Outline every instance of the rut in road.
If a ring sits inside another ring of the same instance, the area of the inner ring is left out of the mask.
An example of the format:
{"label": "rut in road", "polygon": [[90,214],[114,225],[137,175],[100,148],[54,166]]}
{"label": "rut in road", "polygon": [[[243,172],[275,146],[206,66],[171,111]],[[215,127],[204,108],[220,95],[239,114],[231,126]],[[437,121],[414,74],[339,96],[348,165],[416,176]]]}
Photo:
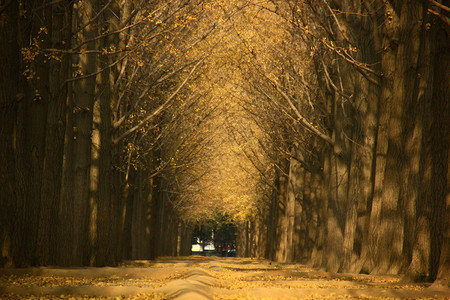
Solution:
{"label": "rut in road", "polygon": [[320,271],[301,264],[283,264],[262,260],[243,258],[224,258],[191,256],[175,258],[161,258],[155,261],[134,261],[128,262],[117,268],[73,268],[69,269],[55,268],[0,269],[0,299],[119,299],[193,299],[362,299],[413,298],[450,299],[450,288],[433,288],[424,283],[410,284],[402,283],[399,276],[377,276],[357,274],[343,274]]}

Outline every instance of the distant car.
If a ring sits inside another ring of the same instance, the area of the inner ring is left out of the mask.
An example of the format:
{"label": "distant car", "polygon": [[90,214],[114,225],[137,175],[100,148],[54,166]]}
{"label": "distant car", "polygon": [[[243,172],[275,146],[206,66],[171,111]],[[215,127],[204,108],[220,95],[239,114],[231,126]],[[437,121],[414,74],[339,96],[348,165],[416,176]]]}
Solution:
{"label": "distant car", "polygon": [[236,249],[231,249],[227,251],[227,256],[230,257],[236,257]]}
{"label": "distant car", "polygon": [[205,251],[214,251],[216,250],[213,244],[211,243],[212,244],[207,244],[204,248]]}
{"label": "distant car", "polygon": [[194,255],[204,255],[202,246],[198,244],[193,244],[191,248],[191,254]]}

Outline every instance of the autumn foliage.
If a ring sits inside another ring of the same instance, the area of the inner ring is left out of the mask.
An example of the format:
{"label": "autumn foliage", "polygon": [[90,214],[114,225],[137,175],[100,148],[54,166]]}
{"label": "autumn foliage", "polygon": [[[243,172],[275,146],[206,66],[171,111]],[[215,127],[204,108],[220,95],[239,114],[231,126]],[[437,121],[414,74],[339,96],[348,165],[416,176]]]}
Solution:
{"label": "autumn foliage", "polygon": [[121,261],[190,254],[192,229],[220,213],[231,217],[238,230],[238,255],[284,262],[302,262],[334,272],[385,274],[403,274],[405,280],[425,280],[448,284],[450,271],[449,134],[449,7],[442,1],[377,1],[211,0],[142,1],[120,0],[37,1],[0,1],[0,241],[2,266],[117,266]]}

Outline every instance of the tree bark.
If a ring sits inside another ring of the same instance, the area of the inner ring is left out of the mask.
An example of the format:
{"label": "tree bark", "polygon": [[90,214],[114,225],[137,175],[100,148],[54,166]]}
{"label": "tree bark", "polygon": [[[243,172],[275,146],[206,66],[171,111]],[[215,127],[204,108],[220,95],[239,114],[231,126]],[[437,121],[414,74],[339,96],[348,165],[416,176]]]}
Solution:
{"label": "tree bark", "polygon": [[[95,92],[95,75],[74,81],[73,85],[74,99],[74,134],[73,169],[74,175],[73,180],[74,224],[78,224],[74,229],[74,236],[73,255],[75,259],[76,265],[83,265],[90,264],[92,257],[88,257],[90,250],[87,235],[91,240],[95,238],[96,228],[88,228],[88,215],[90,219],[90,224],[96,224],[92,219],[96,219],[96,207],[95,203],[89,203],[91,151],[92,117]],[[96,49],[96,42],[91,40],[96,36],[97,32],[95,24],[91,23],[84,27],[95,15],[97,4],[97,0],[86,0],[82,2],[79,2],[75,10],[76,28],[85,27],[78,35],[78,42],[90,41],[81,47],[82,53],[77,57],[76,64],[83,75],[91,75],[95,73],[97,66],[96,54],[83,52]]]}
{"label": "tree bark", "polygon": [[[407,165],[407,160],[404,146],[408,119],[406,112],[407,108],[413,100],[411,92],[414,86],[415,74],[413,70],[417,67],[417,58],[418,48],[417,32],[419,27],[417,14],[421,14],[421,5],[416,1],[411,1],[414,3],[402,2],[399,26],[399,41],[396,58],[396,66],[394,76],[393,96],[389,123],[388,142],[384,179],[381,198],[380,233],[380,242],[378,246],[379,250],[377,254],[377,266],[373,273],[386,273],[397,274],[403,266],[404,262],[402,258],[404,237],[404,215],[405,203],[404,194],[409,189],[416,189],[418,186],[408,186],[403,177],[409,175],[411,166]],[[389,248],[389,255],[385,254]],[[410,9],[413,4],[415,9]],[[416,38],[411,39],[411,35]]]}
{"label": "tree bark", "polygon": [[19,47],[17,39],[18,34],[18,30],[17,26],[19,17],[18,2],[14,1],[0,14],[2,22],[0,22],[0,70],[1,74],[8,74],[8,76],[0,76],[0,154],[0,196],[0,204],[2,208],[0,212],[0,267],[12,267],[17,261],[17,249],[13,245],[14,234],[17,229],[14,226],[16,216],[12,213],[16,210],[21,200],[17,194],[15,168],[16,163],[15,154],[17,133],[16,122],[19,102],[24,100],[25,94],[20,89],[20,56]]}
{"label": "tree bark", "polygon": [[[447,154],[448,158],[447,169],[447,182],[445,202],[445,210],[443,213],[443,226],[442,231],[443,231],[441,251],[440,255],[439,264],[437,272],[436,279],[433,285],[440,285],[449,287],[450,283],[450,166],[450,146]],[[449,106],[447,102],[447,107]],[[447,126],[448,129],[448,123]]]}
{"label": "tree bark", "polygon": [[431,210],[432,214],[431,219],[431,233],[430,258],[429,279],[433,280],[437,278],[439,272],[440,272],[438,280],[442,283],[446,282],[448,285],[449,261],[450,252],[443,252],[448,249],[449,225],[448,203],[449,193],[449,180],[448,176],[449,168],[450,128],[449,119],[450,121],[450,79],[448,75],[450,72],[450,43],[448,37],[448,26],[446,30],[442,29],[438,31],[436,52],[434,56],[434,75],[433,94],[431,108],[431,117],[430,134],[428,142],[432,150],[431,155],[431,185],[430,190]]}
{"label": "tree bark", "polygon": [[434,69],[433,59],[435,43],[435,31],[433,27],[431,31],[425,25],[431,21],[431,16],[426,13],[422,24],[421,43],[421,47],[419,55],[417,83],[415,89],[416,97],[415,95],[417,111],[414,130],[407,143],[409,158],[417,157],[415,160],[417,170],[410,175],[409,181],[420,186],[419,195],[414,203],[415,196],[409,197],[410,191],[408,191],[407,202],[416,206],[409,209],[413,214],[414,220],[410,220],[411,225],[414,236],[410,238],[411,254],[407,253],[411,260],[409,266],[404,275],[403,280],[410,281],[415,281],[426,277],[429,269],[430,247],[431,205],[430,207],[431,169],[431,156],[432,148],[427,144],[426,140],[429,135],[433,85]]}
{"label": "tree bark", "polygon": [[326,260],[326,267],[328,271],[335,272],[339,270],[342,260],[343,251],[342,250],[345,221],[345,215],[347,199],[349,168],[349,145],[345,138],[346,124],[345,112],[343,110],[343,105],[338,104],[340,96],[335,92],[332,102],[332,108],[333,120],[332,124],[334,148],[333,151],[327,152],[331,155],[329,169],[324,169],[328,177],[328,187],[327,228]]}
{"label": "tree bark", "polygon": [[282,170],[278,170],[277,176],[279,176],[278,183],[277,208],[277,219],[276,228],[275,253],[275,260],[281,262],[286,262],[287,240],[288,219],[287,216],[287,191],[288,179],[286,175],[288,172],[288,161],[281,157],[280,168]]}
{"label": "tree bark", "polygon": [[306,171],[302,164],[297,160],[304,158],[299,158],[297,153],[295,153],[297,159],[291,159],[290,168],[289,185],[288,190],[289,188],[288,196],[293,198],[289,201],[294,201],[294,225],[292,242],[293,252],[293,261],[303,261],[306,255],[307,249],[306,239],[307,241],[306,231],[307,227],[306,223],[308,222],[306,218],[307,213],[305,207],[307,205],[311,205],[309,196],[307,192],[309,184],[305,179],[306,175]]}
{"label": "tree bark", "polygon": [[[373,182],[374,160],[379,94],[379,88],[368,81],[358,72],[349,70],[346,75],[350,80],[348,93],[353,95],[352,100],[352,107],[353,111],[352,118],[353,126],[351,142],[351,155],[348,196],[348,203],[344,239],[344,255],[342,271],[359,272],[362,267],[360,261],[363,239],[368,230],[364,227],[368,220],[370,211],[368,207],[373,196]],[[377,73],[376,63],[380,60],[377,51],[380,47],[379,36],[376,20],[373,16],[368,17],[358,16],[349,16],[348,21],[352,26],[354,33],[359,25],[363,30],[355,37],[358,47],[357,60],[373,65]]]}
{"label": "tree bark", "polygon": [[286,195],[286,210],[285,214],[286,222],[286,229],[285,238],[286,250],[284,260],[286,262],[294,262],[296,244],[295,246],[294,241],[296,221],[295,215],[296,213],[297,200],[297,196],[300,192],[299,180],[301,179],[303,175],[300,170],[297,160],[292,157],[289,162],[289,167],[287,188]]}
{"label": "tree bark", "polygon": [[[42,186],[41,193],[41,210],[39,222],[38,251],[40,255],[39,265],[53,264],[57,264],[57,249],[62,245],[58,238],[58,226],[61,226],[58,215],[61,193],[63,160],[65,137],[65,113],[67,98],[67,86],[64,80],[69,77],[70,63],[70,56],[64,55],[60,61],[52,60],[49,63],[50,76],[49,81],[50,90],[45,139],[45,159],[41,182],[39,181]],[[66,42],[70,39],[71,15],[72,6],[69,2],[64,4],[51,7],[52,13],[51,29],[50,29],[52,49],[65,49],[71,44]]]}
{"label": "tree bark", "polygon": [[[95,240],[93,247],[93,264],[97,266],[116,265],[119,258],[119,252],[118,237],[123,233],[118,231],[121,227],[119,197],[115,196],[119,191],[114,189],[116,185],[116,177],[113,159],[114,146],[112,142],[113,124],[113,117],[112,110],[117,105],[115,88],[117,76],[117,67],[107,67],[115,62],[116,55],[103,55],[99,58],[96,88],[97,99],[93,108],[92,155],[92,163],[90,171],[90,202],[96,205],[97,214],[93,220],[91,226],[96,228]],[[104,32],[113,32],[119,29],[119,20],[120,12],[117,1],[113,1],[99,18],[99,24]],[[99,41],[100,49],[113,49],[118,42],[117,34],[113,34]]]}
{"label": "tree bark", "polygon": [[[380,233],[381,199],[382,190],[384,182],[387,148],[388,148],[388,133],[392,102],[393,79],[395,68],[396,50],[394,41],[398,38],[398,16],[395,9],[389,4],[385,4],[383,12],[391,18],[391,22],[384,22],[382,33],[383,39],[381,49],[376,49],[381,52],[381,72],[383,76],[380,82],[380,97],[378,109],[375,158],[375,172],[372,203],[370,209],[370,216],[367,234],[363,238],[361,258],[362,271],[366,273],[370,272],[375,266],[379,242],[381,238]],[[379,17],[377,13],[373,18]]]}

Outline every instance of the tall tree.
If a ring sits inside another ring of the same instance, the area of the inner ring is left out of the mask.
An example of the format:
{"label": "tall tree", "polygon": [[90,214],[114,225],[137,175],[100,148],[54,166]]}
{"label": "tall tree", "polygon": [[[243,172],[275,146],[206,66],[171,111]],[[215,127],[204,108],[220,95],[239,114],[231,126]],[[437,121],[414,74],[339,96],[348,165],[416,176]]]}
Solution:
{"label": "tall tree", "polygon": [[1,234],[0,239],[1,250],[0,265],[5,266],[9,266],[13,265],[18,253],[14,243],[15,235],[19,233],[13,217],[16,214],[18,207],[22,200],[17,192],[16,168],[17,160],[15,153],[17,145],[17,140],[16,121],[18,114],[18,108],[25,97],[25,91],[21,90],[23,83],[20,77],[20,69],[21,63],[20,50],[18,40],[18,30],[17,25],[20,19],[19,3],[11,0],[10,3],[2,3],[0,14],[3,21],[0,24],[0,39],[1,43],[0,50],[0,66],[1,70],[0,83],[0,137],[2,142],[0,144],[1,159],[0,168],[0,177],[2,189],[0,195],[2,209],[0,219],[0,230]]}

